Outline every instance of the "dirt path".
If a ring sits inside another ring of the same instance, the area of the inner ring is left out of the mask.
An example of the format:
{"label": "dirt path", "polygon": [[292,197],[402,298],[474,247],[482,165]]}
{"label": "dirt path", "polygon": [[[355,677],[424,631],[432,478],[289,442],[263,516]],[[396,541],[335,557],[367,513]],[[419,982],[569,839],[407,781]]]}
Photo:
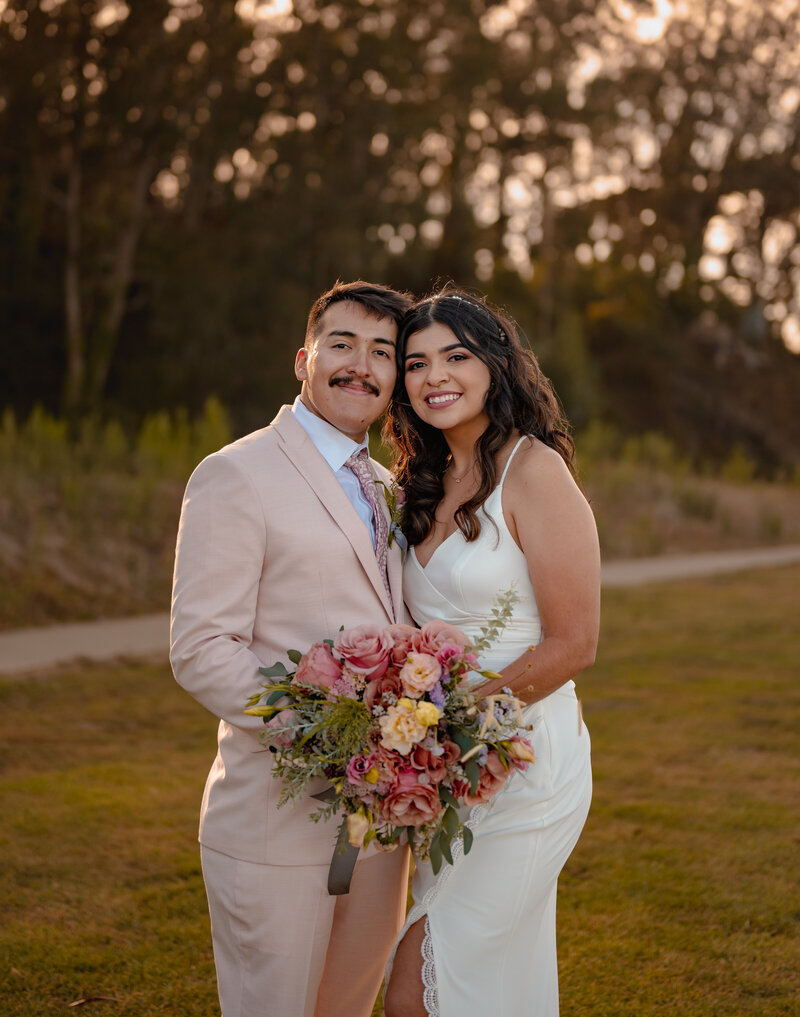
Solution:
{"label": "dirt path", "polygon": [[[169,617],[165,613],[131,618],[59,625],[0,633],[0,675],[21,676],[79,660],[99,661],[120,657],[166,657],[169,640]],[[631,586],[800,563],[800,545],[773,548],[611,561],[603,565],[602,584],[607,588]]]}

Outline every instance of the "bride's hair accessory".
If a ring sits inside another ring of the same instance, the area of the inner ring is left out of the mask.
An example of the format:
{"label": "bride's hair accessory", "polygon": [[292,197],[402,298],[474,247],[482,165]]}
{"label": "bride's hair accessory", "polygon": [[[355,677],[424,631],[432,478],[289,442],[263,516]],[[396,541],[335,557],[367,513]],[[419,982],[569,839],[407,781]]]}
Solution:
{"label": "bride's hair accessory", "polygon": [[469,306],[479,309],[491,320],[493,325],[497,328],[497,333],[496,337],[499,342],[505,344],[508,340],[507,335],[503,328],[498,325],[489,309],[479,300],[457,294],[449,293],[442,293],[430,298],[432,303],[444,300],[453,300],[465,303]]}

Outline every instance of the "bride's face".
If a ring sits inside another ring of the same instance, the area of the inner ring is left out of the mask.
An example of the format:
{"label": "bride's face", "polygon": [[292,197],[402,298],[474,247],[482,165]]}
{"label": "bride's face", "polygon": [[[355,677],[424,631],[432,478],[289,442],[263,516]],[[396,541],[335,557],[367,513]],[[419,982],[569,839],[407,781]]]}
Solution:
{"label": "bride's face", "polygon": [[425,422],[444,431],[469,424],[479,426],[482,432],[490,421],[483,408],[491,381],[489,369],[475,354],[461,344],[453,332],[442,323],[435,323],[409,337],[406,347],[404,370],[405,387],[413,410]]}

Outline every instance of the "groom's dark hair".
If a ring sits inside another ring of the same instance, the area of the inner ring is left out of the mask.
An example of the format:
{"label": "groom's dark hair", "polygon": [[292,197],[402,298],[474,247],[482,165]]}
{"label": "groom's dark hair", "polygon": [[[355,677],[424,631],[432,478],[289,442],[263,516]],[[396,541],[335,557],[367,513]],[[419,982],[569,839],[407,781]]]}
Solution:
{"label": "groom's dark hair", "polygon": [[309,344],[316,336],[320,319],[330,306],[340,301],[351,301],[360,305],[370,314],[380,319],[390,318],[399,326],[404,314],[414,301],[412,295],[380,285],[358,280],[350,283],[337,282],[334,286],[317,299],[310,310],[306,330],[305,345]]}

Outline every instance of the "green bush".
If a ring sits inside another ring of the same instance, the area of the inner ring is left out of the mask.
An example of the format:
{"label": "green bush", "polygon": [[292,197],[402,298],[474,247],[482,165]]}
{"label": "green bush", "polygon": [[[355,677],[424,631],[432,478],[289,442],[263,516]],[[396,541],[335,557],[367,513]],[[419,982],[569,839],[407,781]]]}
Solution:
{"label": "green bush", "polygon": [[735,445],[720,471],[720,478],[734,483],[748,484],[756,474],[756,466],[740,445]]}
{"label": "green bush", "polygon": [[19,423],[10,409],[4,411],[0,425],[0,471],[5,474],[22,474],[37,478],[106,473],[137,474],[165,479],[186,480],[194,467],[203,457],[232,440],[228,415],[218,399],[211,397],[206,402],[201,416],[190,421],[184,409],[179,409],[172,414],[162,410],[145,418],[136,436],[129,438],[120,423],[114,420],[103,423],[95,419],[88,419],[81,424],[77,438],[71,440],[66,422],[52,416],[39,406],[35,407],[26,421]]}

